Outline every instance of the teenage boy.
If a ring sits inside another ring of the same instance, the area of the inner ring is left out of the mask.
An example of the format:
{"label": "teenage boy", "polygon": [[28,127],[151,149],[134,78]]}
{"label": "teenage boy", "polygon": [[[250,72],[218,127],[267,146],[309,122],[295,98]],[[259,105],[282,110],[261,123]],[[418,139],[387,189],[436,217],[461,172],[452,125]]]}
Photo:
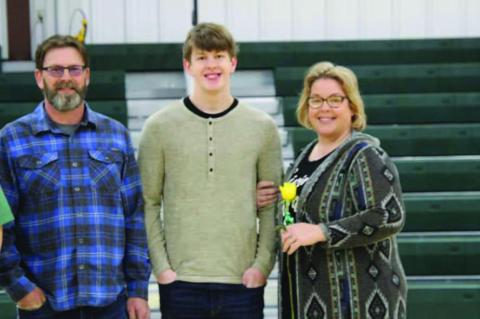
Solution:
{"label": "teenage boy", "polygon": [[267,114],[244,104],[232,96],[230,88],[231,76],[237,65],[237,49],[231,34],[223,26],[211,23],[203,23],[191,28],[183,47],[183,67],[193,79],[193,94],[158,112],[148,119],[143,130],[139,150],[139,163],[144,190],[147,236],[152,266],[160,287],[162,318],[246,318],[250,319],[263,318],[263,294],[266,280],[274,264],[275,254],[274,204],[256,210],[256,182],[262,180],[279,184],[282,171],[281,148],[276,125]]}
{"label": "teenage boy", "polygon": [[0,252],[1,250],[3,239],[3,225],[13,220],[13,216],[11,212],[10,208],[1,188],[0,189]]}

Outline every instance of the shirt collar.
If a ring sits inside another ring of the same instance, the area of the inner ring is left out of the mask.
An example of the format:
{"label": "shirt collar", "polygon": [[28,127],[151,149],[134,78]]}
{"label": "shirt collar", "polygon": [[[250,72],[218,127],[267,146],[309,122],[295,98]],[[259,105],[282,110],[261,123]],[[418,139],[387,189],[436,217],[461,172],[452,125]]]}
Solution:
{"label": "shirt collar", "polygon": [[[44,108],[44,100],[37,105],[37,106],[33,112],[32,131],[34,135],[36,135],[42,132],[55,131],[55,129],[52,124],[52,121],[49,117]],[[96,128],[99,122],[98,114],[96,112],[92,111],[87,102],[85,102],[85,110],[80,126],[87,127]]]}

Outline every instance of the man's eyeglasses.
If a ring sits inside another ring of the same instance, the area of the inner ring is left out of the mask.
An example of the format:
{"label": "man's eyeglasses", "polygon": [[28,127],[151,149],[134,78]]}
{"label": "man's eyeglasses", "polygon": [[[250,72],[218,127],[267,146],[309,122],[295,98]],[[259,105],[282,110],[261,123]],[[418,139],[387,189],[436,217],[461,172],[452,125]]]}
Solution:
{"label": "man's eyeglasses", "polygon": [[312,96],[308,98],[308,105],[310,108],[317,109],[321,108],[324,102],[326,102],[329,107],[333,109],[339,108],[347,97],[345,96],[333,95],[326,98],[324,98],[316,96]]}
{"label": "man's eyeglasses", "polygon": [[45,71],[51,76],[57,78],[61,78],[64,74],[65,70],[68,70],[69,75],[73,77],[81,76],[85,68],[85,66],[79,65],[73,65],[71,66],[66,67],[60,66],[54,66],[44,67],[40,69],[44,71]]}

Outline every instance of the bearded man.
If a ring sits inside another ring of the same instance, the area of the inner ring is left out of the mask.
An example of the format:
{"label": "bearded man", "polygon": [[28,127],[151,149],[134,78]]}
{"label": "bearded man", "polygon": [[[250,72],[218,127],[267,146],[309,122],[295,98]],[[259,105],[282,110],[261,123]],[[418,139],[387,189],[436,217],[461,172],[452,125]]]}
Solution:
{"label": "bearded man", "polygon": [[11,207],[15,220],[10,227],[5,227],[4,248],[0,255],[0,284],[17,304],[20,318],[48,318],[145,319],[149,317],[147,299],[150,270],[146,240],[141,183],[132,145],[125,126],[92,110],[84,100],[90,79],[89,61],[85,47],[72,37],[54,35],[37,47],[35,77],[37,85],[43,92],[44,99],[33,112],[5,126],[0,132],[0,183]]}

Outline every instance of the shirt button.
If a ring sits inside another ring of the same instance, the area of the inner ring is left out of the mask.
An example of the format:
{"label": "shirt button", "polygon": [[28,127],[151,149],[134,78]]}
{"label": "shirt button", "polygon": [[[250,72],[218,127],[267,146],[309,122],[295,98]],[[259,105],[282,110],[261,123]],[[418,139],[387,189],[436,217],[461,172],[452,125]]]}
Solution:
{"label": "shirt button", "polygon": [[78,167],[79,166],[78,162],[72,162],[72,167]]}
{"label": "shirt button", "polygon": [[213,156],[213,153],[209,153],[209,156]]}
{"label": "shirt button", "polygon": [[84,270],[85,269],[85,265],[84,264],[80,264],[78,267],[79,270]]}
{"label": "shirt button", "polygon": [[36,165],[39,165],[43,163],[39,160],[37,160],[36,163]]}
{"label": "shirt button", "polygon": [[74,191],[76,192],[80,192],[81,188],[79,187],[74,187]]}
{"label": "shirt button", "polygon": [[209,168],[211,169],[208,171],[213,172],[213,168]]}
{"label": "shirt button", "polygon": [[211,141],[214,139],[211,137],[208,139]]}
{"label": "shirt button", "polygon": [[209,125],[212,125],[212,122],[210,120]]}
{"label": "shirt button", "polygon": [[78,241],[79,244],[83,244],[84,243],[84,239],[83,238],[79,238]]}

